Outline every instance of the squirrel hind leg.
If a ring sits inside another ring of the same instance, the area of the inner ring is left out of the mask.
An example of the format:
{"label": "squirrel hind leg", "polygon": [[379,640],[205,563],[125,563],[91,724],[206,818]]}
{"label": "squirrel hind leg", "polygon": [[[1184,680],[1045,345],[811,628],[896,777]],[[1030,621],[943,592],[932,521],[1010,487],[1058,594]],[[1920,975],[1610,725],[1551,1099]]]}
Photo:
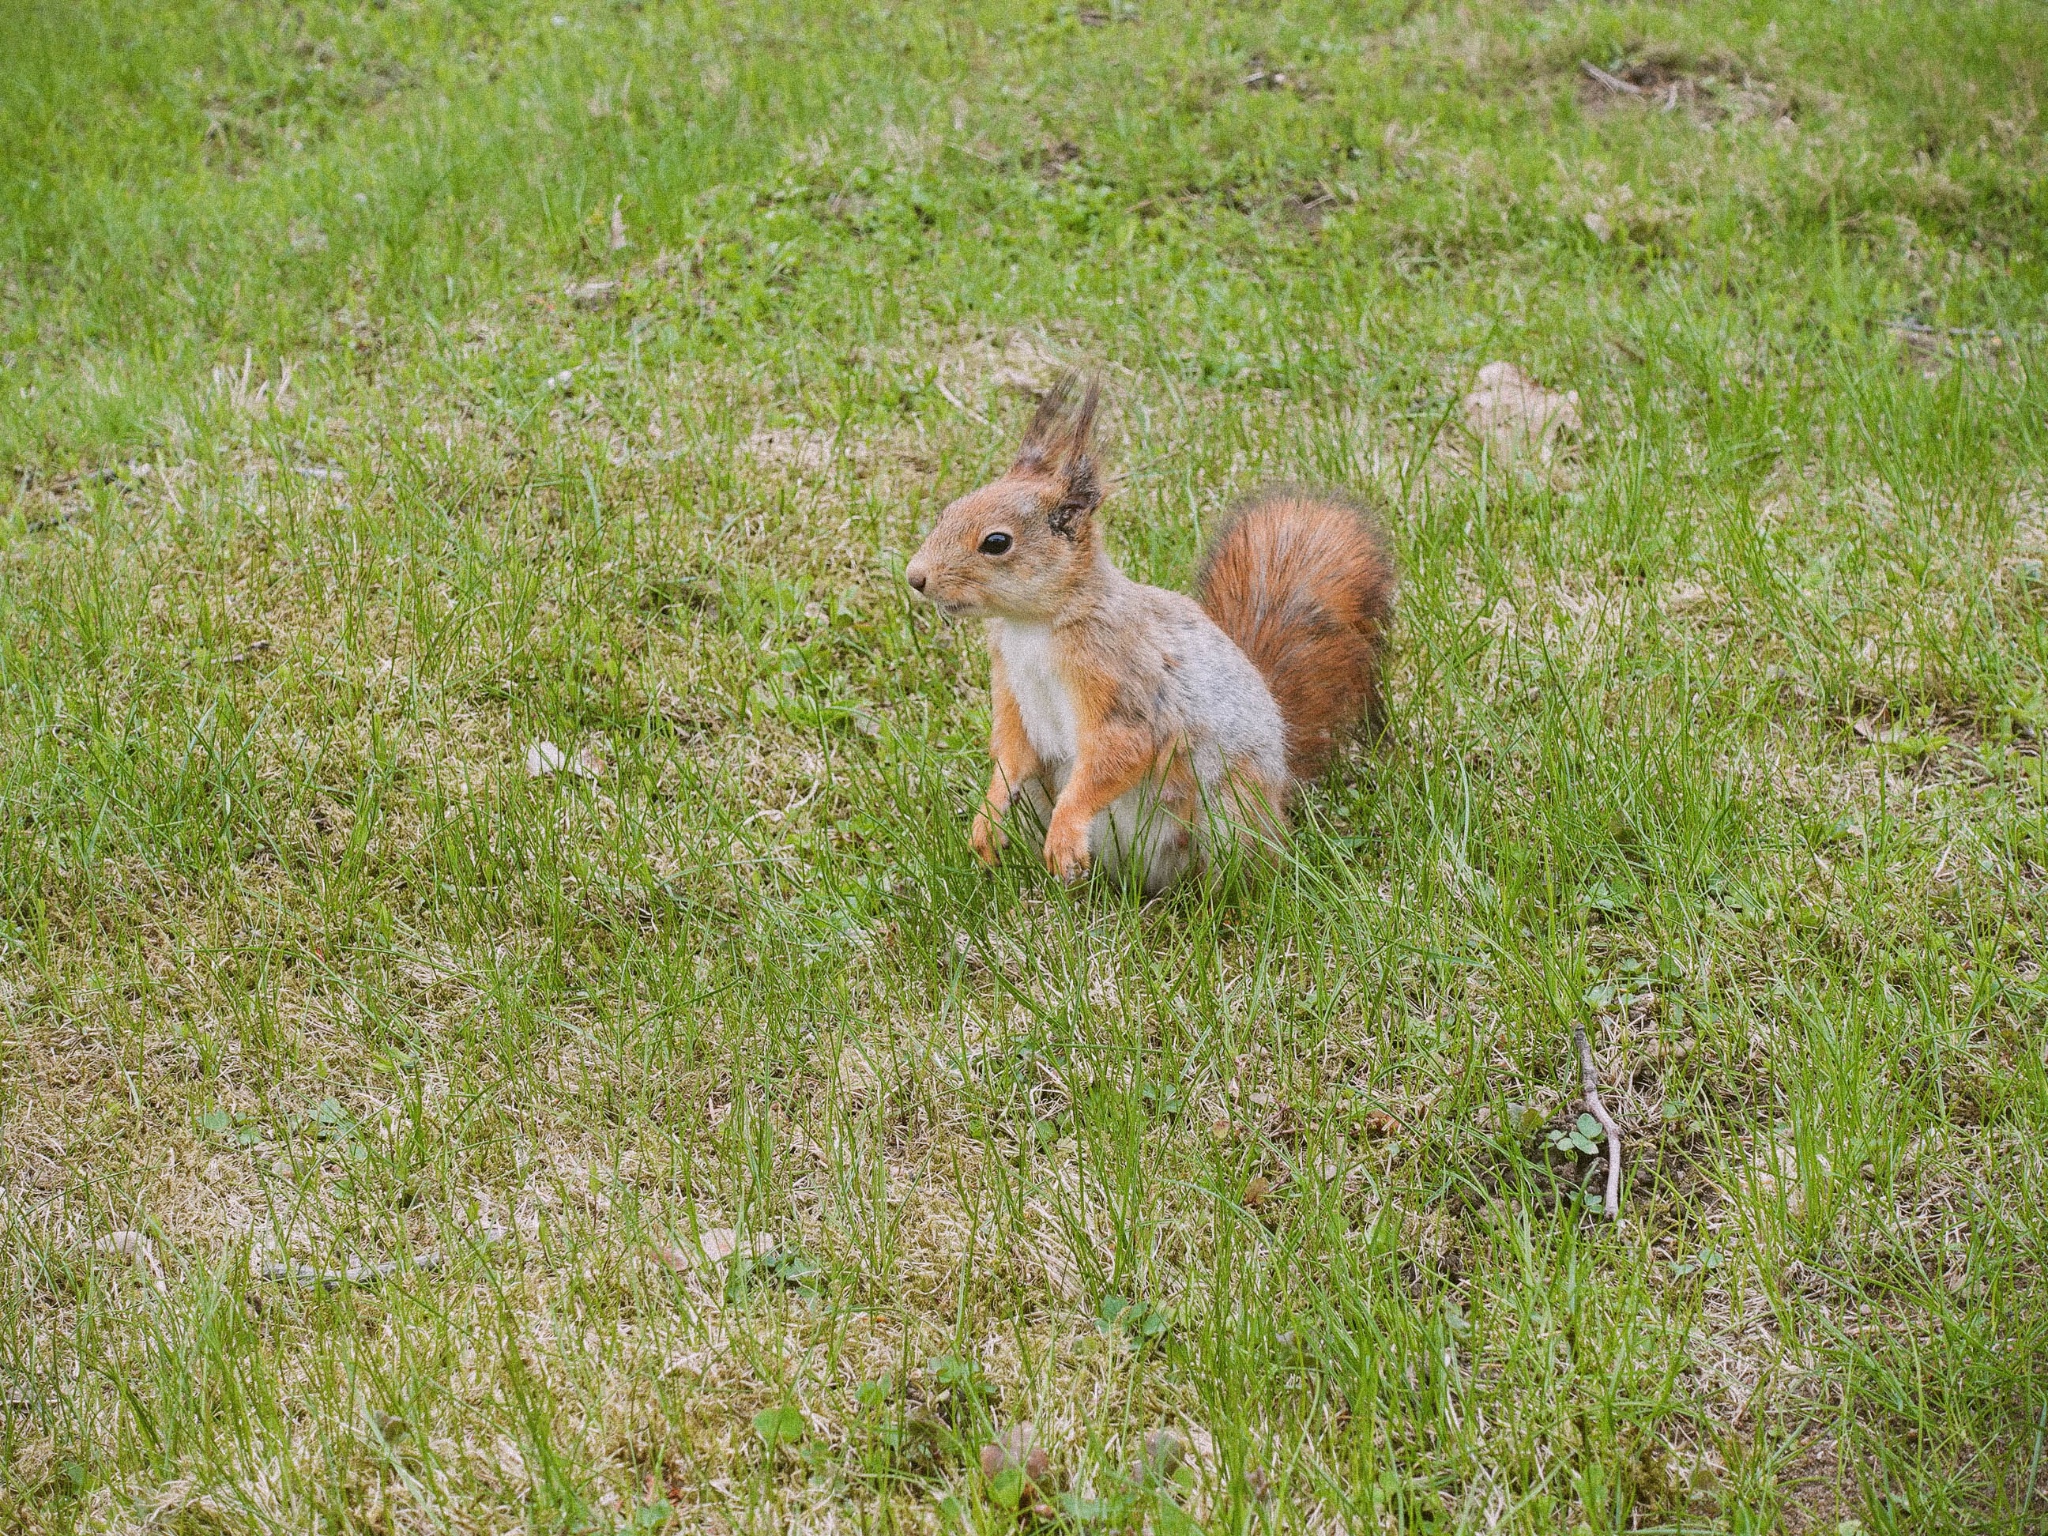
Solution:
{"label": "squirrel hind leg", "polygon": [[1287,780],[1276,781],[1244,764],[1231,764],[1219,782],[1205,787],[1197,829],[1197,840],[1204,866],[1251,864],[1270,869],[1279,859],[1287,828]]}
{"label": "squirrel hind leg", "polygon": [[1090,834],[1097,870],[1151,897],[1158,895],[1177,882],[1193,861],[1193,796],[1177,793],[1171,773],[1163,779],[1152,779],[1121,797],[1096,819]]}

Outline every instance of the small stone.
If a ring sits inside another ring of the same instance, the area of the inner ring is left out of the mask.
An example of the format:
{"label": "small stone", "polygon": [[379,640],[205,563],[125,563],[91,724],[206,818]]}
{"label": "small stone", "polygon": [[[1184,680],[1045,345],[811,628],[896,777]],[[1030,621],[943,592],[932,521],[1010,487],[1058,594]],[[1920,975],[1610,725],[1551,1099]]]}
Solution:
{"label": "small stone", "polygon": [[153,1255],[153,1242],[146,1234],[131,1230],[116,1230],[98,1239],[94,1246],[98,1252],[146,1261]]}

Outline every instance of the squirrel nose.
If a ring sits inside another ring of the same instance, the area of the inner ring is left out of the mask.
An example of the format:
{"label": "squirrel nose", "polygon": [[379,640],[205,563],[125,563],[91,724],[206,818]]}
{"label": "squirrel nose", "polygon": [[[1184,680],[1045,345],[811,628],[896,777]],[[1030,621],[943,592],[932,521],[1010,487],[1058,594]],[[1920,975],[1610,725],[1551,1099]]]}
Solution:
{"label": "squirrel nose", "polygon": [[911,587],[920,593],[924,590],[926,583],[926,574],[920,571],[907,573],[907,579]]}

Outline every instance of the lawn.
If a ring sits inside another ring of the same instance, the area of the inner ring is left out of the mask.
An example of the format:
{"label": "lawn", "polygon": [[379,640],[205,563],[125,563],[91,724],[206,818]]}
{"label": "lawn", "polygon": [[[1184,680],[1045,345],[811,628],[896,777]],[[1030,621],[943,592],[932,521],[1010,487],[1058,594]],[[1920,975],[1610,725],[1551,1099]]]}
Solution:
{"label": "lawn", "polygon": [[[1298,0],[1266,5],[592,2],[0,1],[0,1528],[48,1532],[983,1531],[2030,1532],[2048,1527],[2048,165],[2048,11],[2036,2]],[[912,600],[901,569],[941,505],[1006,465],[1034,397],[1065,367],[1106,383],[1109,539],[1134,576],[1180,586],[1232,501],[1275,478],[1343,485],[1385,510],[1404,566],[1384,733],[1305,792],[1281,868],[1149,902],[968,852],[989,727],[982,637]],[[1544,450],[1474,425],[1465,397],[1493,361],[1578,400]],[[1580,1117],[1579,1026],[1624,1141],[1619,1220],[1600,1211],[1607,1146]]]}

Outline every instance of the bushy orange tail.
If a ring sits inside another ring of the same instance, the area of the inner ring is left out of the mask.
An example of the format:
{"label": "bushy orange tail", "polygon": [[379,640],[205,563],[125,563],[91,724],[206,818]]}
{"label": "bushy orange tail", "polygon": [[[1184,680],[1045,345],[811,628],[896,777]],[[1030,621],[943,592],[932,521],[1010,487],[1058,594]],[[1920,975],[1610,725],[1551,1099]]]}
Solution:
{"label": "bushy orange tail", "polygon": [[1239,511],[1213,541],[1196,584],[1200,604],[1262,672],[1286,724],[1289,773],[1298,782],[1315,778],[1327,762],[1342,731],[1380,707],[1379,665],[1390,622],[1398,579],[1384,524],[1365,508],[1339,496],[1288,489],[1267,490]]}

